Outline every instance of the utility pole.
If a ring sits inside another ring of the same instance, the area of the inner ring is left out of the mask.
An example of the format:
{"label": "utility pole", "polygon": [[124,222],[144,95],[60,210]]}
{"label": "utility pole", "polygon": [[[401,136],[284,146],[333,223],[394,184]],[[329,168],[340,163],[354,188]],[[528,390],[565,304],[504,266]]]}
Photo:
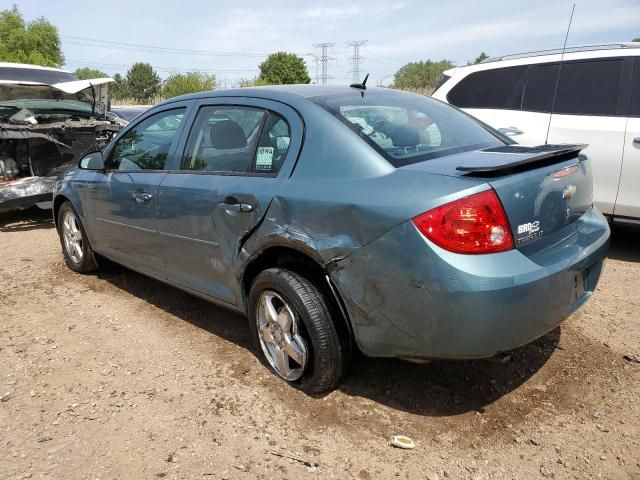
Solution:
{"label": "utility pole", "polygon": [[333,78],[328,73],[328,63],[336,59],[328,55],[329,48],[333,47],[336,44],[332,43],[326,42],[324,43],[314,44],[313,46],[320,49],[320,55],[316,57],[316,61],[319,61],[321,67],[321,71],[320,80],[322,84],[326,84],[328,79]]}
{"label": "utility pole", "polygon": [[364,59],[360,53],[360,48],[366,45],[369,40],[357,40],[345,43],[352,48],[352,83],[358,83],[361,81],[360,68],[360,64]]}

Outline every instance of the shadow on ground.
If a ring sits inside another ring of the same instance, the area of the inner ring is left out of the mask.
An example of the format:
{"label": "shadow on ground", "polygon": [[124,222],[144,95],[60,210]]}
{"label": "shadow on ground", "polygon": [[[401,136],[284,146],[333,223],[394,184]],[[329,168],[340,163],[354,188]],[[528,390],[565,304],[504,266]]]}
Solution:
{"label": "shadow on ground", "polygon": [[2,213],[0,213],[0,232],[17,232],[41,229],[50,229],[55,227],[52,215],[52,211],[48,209],[44,210],[37,207],[33,207],[28,209]]}
{"label": "shadow on ground", "polygon": [[612,228],[611,247],[608,256],[610,258],[623,261],[640,262],[640,227],[625,227],[616,225]]}
{"label": "shadow on ground", "polygon": [[[559,343],[560,330],[556,329],[542,338],[526,346],[511,352],[512,360],[505,364],[492,360],[448,362],[437,362],[427,365],[418,365],[395,359],[368,358],[358,354],[354,355],[351,369],[339,389],[348,395],[368,398],[395,409],[426,416],[441,416],[459,414],[471,411],[483,411],[484,407],[521,385],[545,364]],[[99,273],[99,277],[132,295],[142,299],[172,315],[246,349],[250,349],[245,318],[192,296],[177,289],[108,262],[106,271]]]}

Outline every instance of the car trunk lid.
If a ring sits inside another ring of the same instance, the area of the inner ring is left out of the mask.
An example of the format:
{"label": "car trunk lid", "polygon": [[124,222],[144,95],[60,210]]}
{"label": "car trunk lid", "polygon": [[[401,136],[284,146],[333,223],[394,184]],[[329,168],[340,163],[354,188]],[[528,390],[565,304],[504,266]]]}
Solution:
{"label": "car trunk lid", "polygon": [[592,177],[590,163],[586,156],[579,154],[586,145],[545,145],[537,147],[525,147],[517,145],[508,145],[501,147],[479,150],[420,162],[403,168],[431,173],[467,178],[476,181],[485,181],[496,191],[507,215],[516,247],[529,256],[571,235],[576,229],[577,221],[592,205]]}

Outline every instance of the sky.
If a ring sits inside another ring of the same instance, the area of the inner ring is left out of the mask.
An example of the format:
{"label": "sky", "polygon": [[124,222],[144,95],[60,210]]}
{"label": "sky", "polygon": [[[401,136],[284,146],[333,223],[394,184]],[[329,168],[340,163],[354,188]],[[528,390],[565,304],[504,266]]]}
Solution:
{"label": "sky", "polygon": [[118,72],[124,74],[132,63],[142,61],[152,64],[163,78],[173,72],[197,70],[215,73],[220,87],[233,86],[242,78],[254,78],[259,72],[258,67],[268,54],[277,51],[294,52],[305,59],[312,81],[316,80],[315,44],[326,42],[335,44],[328,50],[332,59],[328,65],[329,83],[348,83],[352,77],[352,51],[346,42],[364,40],[368,41],[361,49],[360,72],[370,74],[370,83],[392,83],[394,73],[404,64],[415,61],[448,59],[459,65],[475,59],[482,50],[493,56],[550,48],[562,47],[573,3],[576,7],[567,45],[628,41],[640,36],[640,0],[505,0],[461,1],[403,0],[330,1],[322,2],[267,0],[150,0],[94,2],[83,0],[13,0],[28,21],[42,15],[59,28],[67,70],[85,66],[94,67],[112,75]]}

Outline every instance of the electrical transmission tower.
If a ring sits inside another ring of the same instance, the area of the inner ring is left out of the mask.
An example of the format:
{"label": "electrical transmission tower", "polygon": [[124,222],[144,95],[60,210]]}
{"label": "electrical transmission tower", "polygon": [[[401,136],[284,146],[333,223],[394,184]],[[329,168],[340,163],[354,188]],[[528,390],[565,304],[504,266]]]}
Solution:
{"label": "electrical transmission tower", "polygon": [[352,47],[352,83],[358,83],[362,80],[360,73],[360,65],[364,58],[360,53],[361,47],[365,46],[368,40],[359,40],[355,41],[347,42],[347,46]]}
{"label": "electrical transmission tower", "polygon": [[320,80],[322,84],[326,84],[328,79],[333,78],[328,73],[328,63],[336,58],[328,56],[329,49],[335,45],[334,43],[325,43],[313,44],[314,48],[320,48],[320,54],[316,57],[320,64],[321,68]]}

